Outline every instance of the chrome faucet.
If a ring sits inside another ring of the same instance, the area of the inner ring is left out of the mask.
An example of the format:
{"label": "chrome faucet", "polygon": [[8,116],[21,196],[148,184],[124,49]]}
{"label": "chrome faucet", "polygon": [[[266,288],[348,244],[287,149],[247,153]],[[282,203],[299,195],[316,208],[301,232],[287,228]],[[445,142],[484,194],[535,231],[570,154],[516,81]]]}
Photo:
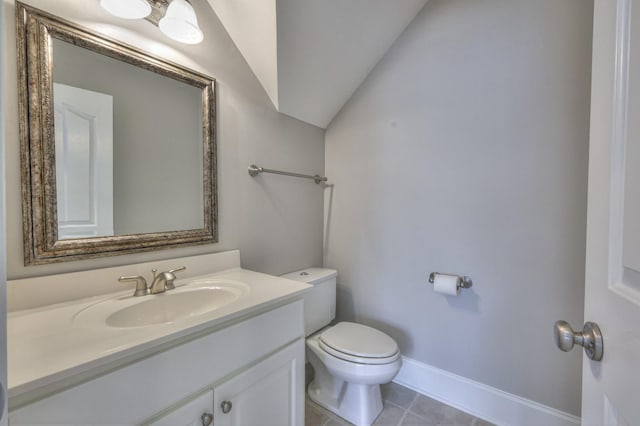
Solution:
{"label": "chrome faucet", "polygon": [[134,297],[143,296],[149,294],[158,294],[175,288],[174,281],[176,278],[175,273],[185,270],[185,265],[165,272],[157,273],[157,269],[152,269],[153,277],[152,285],[148,286],[144,277],[140,276],[122,276],[117,280],[120,282],[136,281],[136,289],[134,293]]}
{"label": "chrome faucet", "polygon": [[152,269],[153,277],[153,281],[149,289],[151,294],[155,294],[164,292],[175,288],[173,282],[177,277],[173,274],[176,272],[183,271],[187,267],[183,266],[165,272],[157,273],[157,269]]}

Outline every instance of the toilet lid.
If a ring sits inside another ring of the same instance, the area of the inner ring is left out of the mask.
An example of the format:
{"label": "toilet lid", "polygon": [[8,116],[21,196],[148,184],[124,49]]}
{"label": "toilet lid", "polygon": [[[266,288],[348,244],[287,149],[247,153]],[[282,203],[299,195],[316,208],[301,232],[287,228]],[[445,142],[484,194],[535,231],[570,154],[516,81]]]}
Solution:
{"label": "toilet lid", "polygon": [[377,359],[398,358],[398,347],[395,341],[391,337],[380,331],[370,327],[359,324],[348,322],[341,322],[322,333],[319,338],[321,344],[341,353],[359,358],[372,359]]}

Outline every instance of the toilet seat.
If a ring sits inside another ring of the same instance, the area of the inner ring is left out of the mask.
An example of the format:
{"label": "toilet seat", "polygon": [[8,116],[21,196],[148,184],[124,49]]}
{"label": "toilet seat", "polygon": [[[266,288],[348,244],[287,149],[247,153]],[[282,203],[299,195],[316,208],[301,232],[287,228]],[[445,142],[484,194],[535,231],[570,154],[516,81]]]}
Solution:
{"label": "toilet seat", "polygon": [[349,362],[361,364],[386,364],[394,362],[400,358],[400,354],[396,343],[392,338],[378,330],[364,325],[348,322],[341,322],[322,333],[319,337],[318,342],[321,349],[335,357]]}

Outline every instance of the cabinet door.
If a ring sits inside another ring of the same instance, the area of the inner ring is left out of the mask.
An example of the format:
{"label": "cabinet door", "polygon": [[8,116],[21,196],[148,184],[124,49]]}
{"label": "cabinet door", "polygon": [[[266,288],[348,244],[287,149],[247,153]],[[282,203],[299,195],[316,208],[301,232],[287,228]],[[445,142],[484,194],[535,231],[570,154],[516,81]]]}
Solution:
{"label": "cabinet door", "polygon": [[[193,399],[165,415],[147,424],[154,426],[206,426],[213,425],[213,391],[211,390]],[[212,417],[208,417],[203,417],[203,415]]]}
{"label": "cabinet door", "polygon": [[214,408],[215,426],[303,426],[304,422],[304,340],[301,339],[292,344],[222,384],[214,389]]}

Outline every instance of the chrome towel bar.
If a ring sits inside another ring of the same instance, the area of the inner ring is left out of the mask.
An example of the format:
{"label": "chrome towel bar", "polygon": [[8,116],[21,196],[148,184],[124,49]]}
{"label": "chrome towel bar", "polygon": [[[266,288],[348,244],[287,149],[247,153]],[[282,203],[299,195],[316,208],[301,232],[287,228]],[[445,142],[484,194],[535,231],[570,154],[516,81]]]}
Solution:
{"label": "chrome towel bar", "polygon": [[281,171],[276,170],[268,169],[254,165],[250,165],[248,168],[248,172],[250,176],[254,177],[261,173],[268,173],[277,174],[296,177],[308,179],[312,179],[317,184],[328,181],[327,177],[323,177],[316,174],[314,176],[303,174]]}

